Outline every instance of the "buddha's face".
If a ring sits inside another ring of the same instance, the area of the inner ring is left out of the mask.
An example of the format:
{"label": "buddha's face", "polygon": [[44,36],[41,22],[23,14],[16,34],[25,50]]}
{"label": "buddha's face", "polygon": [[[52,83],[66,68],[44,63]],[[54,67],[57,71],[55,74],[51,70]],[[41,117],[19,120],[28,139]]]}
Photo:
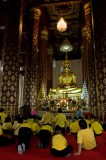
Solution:
{"label": "buddha's face", "polygon": [[70,71],[70,69],[68,67],[64,69],[65,74],[66,73],[69,73]]}

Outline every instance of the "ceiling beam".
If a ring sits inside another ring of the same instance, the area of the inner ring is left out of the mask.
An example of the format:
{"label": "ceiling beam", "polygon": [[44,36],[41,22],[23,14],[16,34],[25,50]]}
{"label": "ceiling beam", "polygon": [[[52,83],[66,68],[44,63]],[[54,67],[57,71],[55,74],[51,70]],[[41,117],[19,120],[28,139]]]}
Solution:
{"label": "ceiling beam", "polygon": [[76,3],[81,3],[83,1],[81,0],[73,0],[69,1],[64,1],[60,2],[62,1],[55,2],[51,2],[39,3],[38,5],[42,7],[52,6],[61,5],[66,5]]}

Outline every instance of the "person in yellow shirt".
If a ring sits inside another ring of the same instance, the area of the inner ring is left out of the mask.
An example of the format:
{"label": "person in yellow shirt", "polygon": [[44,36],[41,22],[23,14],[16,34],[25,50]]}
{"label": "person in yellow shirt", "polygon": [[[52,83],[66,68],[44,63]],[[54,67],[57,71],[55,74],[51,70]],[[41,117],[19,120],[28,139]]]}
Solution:
{"label": "person in yellow shirt", "polygon": [[46,112],[44,113],[40,122],[40,125],[47,124],[48,124],[52,125],[54,117],[54,115],[50,112],[50,108],[48,107],[46,107]]}
{"label": "person in yellow shirt", "polygon": [[0,125],[0,146],[4,146],[8,145],[13,144],[15,143],[14,139],[13,139],[10,137],[8,137],[3,134],[3,130],[1,124]]}
{"label": "person in yellow shirt", "polygon": [[33,132],[33,135],[35,135],[39,134],[40,128],[41,128],[39,124],[36,122],[34,122],[31,127]]}
{"label": "person in yellow shirt", "polygon": [[82,150],[82,148],[86,150],[91,150],[95,148],[96,146],[96,141],[94,133],[92,129],[93,128],[88,127],[90,128],[87,128],[87,124],[85,120],[80,120],[79,123],[79,125],[81,129],[82,130],[78,131],[77,136],[78,150],[74,155],[80,155]]}
{"label": "person in yellow shirt", "polygon": [[92,115],[91,114],[90,121],[90,128],[91,126],[94,122],[95,121],[94,118],[96,116]]}
{"label": "person in yellow shirt", "polygon": [[39,135],[40,143],[36,146],[39,148],[43,148],[47,147],[50,143],[51,137],[53,133],[53,129],[51,125],[47,124],[44,124],[41,128],[40,133],[39,131]]}
{"label": "person in yellow shirt", "polygon": [[11,119],[8,115],[5,119],[5,120],[2,125],[3,133],[4,135],[10,138],[13,136],[13,128],[12,124]]}
{"label": "person in yellow shirt", "polygon": [[26,117],[23,122],[20,126],[20,127],[18,135],[18,153],[20,154],[21,152],[21,154],[26,150],[30,148],[30,144],[33,133],[31,128],[31,124],[29,123],[28,122]]}
{"label": "person in yellow shirt", "polygon": [[3,132],[1,124],[0,125],[0,136],[3,135]]}
{"label": "person in yellow shirt", "polygon": [[77,134],[77,133],[80,129],[77,117],[75,117],[72,119],[72,123],[70,125],[70,134]]}
{"label": "person in yellow shirt", "polygon": [[39,124],[39,121],[37,116],[33,115],[32,115],[30,119],[28,119],[29,124],[30,123],[32,131],[33,131],[33,135],[35,135],[39,134],[39,132],[41,128]]}
{"label": "person in yellow shirt", "polygon": [[16,119],[13,124],[13,128],[14,134],[13,132],[14,136],[16,136],[17,138],[19,131],[20,127],[23,122],[23,117],[19,116],[20,117],[16,117]]}
{"label": "person in yellow shirt", "polygon": [[68,156],[66,157],[70,156],[71,151],[72,153],[73,147],[70,145],[68,145],[67,140],[63,135],[61,129],[62,128],[58,126],[56,129],[55,134],[52,138],[52,148],[50,148],[50,150],[51,154],[52,154],[57,157],[61,157]]}
{"label": "person in yellow shirt", "polygon": [[38,122],[38,117],[35,115],[31,115],[27,120],[27,122],[30,124],[31,128],[32,132],[33,130],[33,135],[35,135],[39,133],[40,129],[39,120]]}
{"label": "person in yellow shirt", "polygon": [[87,116],[85,116],[85,120],[87,124],[88,129],[90,126],[90,121]]}
{"label": "person in yellow shirt", "polygon": [[6,116],[7,118],[7,114],[4,112],[4,108],[0,108],[0,114],[1,120],[0,118],[0,123],[3,124],[3,121],[4,123]]}
{"label": "person in yellow shirt", "polygon": [[64,135],[65,135],[65,131],[67,126],[67,119],[65,114],[63,112],[62,114],[62,109],[60,108],[58,108],[58,112],[54,118],[54,120],[53,120],[55,127],[55,131],[58,126],[61,127],[62,133]]}
{"label": "person in yellow shirt", "polygon": [[95,117],[94,121],[95,120],[93,124],[92,123],[91,127],[93,130],[96,136],[98,135],[102,135],[103,131],[103,128],[100,122],[99,123],[99,118],[98,117]]}

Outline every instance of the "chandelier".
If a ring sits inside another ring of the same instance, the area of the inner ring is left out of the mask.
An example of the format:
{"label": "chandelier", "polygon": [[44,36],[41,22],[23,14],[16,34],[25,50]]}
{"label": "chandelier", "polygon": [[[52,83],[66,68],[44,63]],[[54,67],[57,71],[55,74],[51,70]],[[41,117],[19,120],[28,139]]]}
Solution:
{"label": "chandelier", "polygon": [[60,51],[63,52],[71,52],[73,49],[73,47],[70,42],[66,37],[60,47]]}
{"label": "chandelier", "polygon": [[63,32],[66,31],[67,27],[67,23],[66,22],[63,18],[64,17],[60,18],[58,22],[57,23],[57,29],[59,32]]}

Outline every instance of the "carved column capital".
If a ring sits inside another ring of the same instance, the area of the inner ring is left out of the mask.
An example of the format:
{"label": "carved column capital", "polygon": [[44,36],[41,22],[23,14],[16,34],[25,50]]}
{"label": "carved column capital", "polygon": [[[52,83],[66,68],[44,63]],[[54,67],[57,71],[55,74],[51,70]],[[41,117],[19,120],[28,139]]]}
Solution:
{"label": "carved column capital", "polygon": [[48,30],[46,26],[44,26],[44,27],[41,31],[41,39],[49,40],[48,39],[48,34],[49,36]]}
{"label": "carved column capital", "polygon": [[85,15],[87,15],[91,13],[91,2],[88,2],[84,4],[84,7]]}
{"label": "carved column capital", "polygon": [[39,18],[41,14],[41,10],[39,8],[33,7],[32,9],[31,7],[30,14],[30,18],[32,18],[39,19]]}

